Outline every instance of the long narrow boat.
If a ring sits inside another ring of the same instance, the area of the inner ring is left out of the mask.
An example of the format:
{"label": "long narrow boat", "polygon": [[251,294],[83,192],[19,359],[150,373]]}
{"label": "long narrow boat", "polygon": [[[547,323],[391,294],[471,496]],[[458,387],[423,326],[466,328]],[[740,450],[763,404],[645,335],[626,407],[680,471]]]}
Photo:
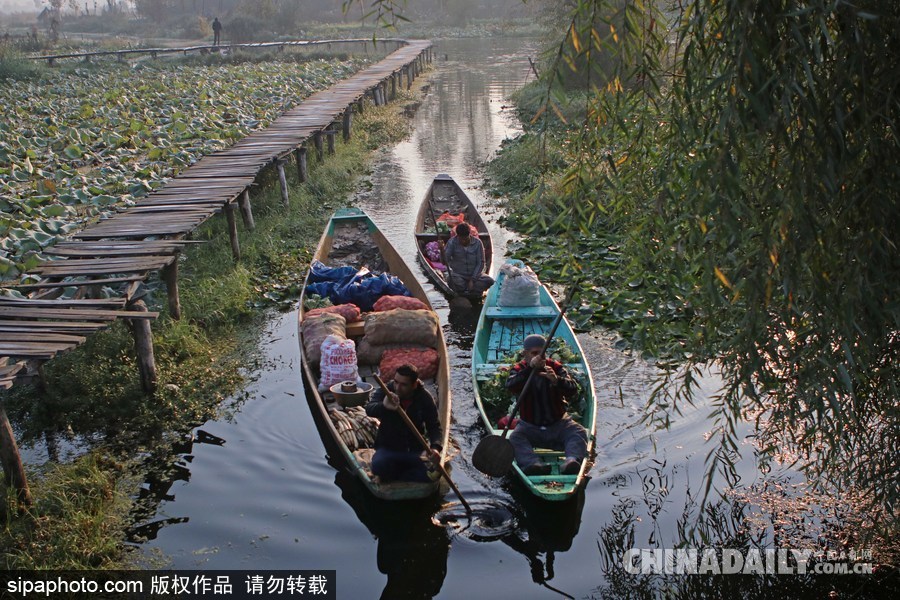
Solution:
{"label": "long narrow boat", "polygon": [[[510,412],[515,403],[515,397],[506,391],[505,386],[509,368],[519,359],[525,337],[534,333],[546,335],[560,309],[544,285],[539,288],[540,306],[508,307],[497,305],[506,276],[502,269],[495,284],[488,292],[477,325],[472,356],[472,367],[476,404],[484,424],[490,433],[501,435],[504,428],[497,421]],[[592,453],[596,432],[596,407],[593,382],[583,351],[568,321],[563,318],[556,332],[548,354],[561,360],[579,384],[579,396],[569,402],[569,414],[586,428],[588,433],[588,457]],[[549,475],[527,476],[515,462],[512,469],[529,491],[541,498],[557,501],[569,498],[584,484],[588,465],[587,457],[576,475],[559,474],[565,457],[563,452],[550,449],[537,449],[537,454],[553,469]],[[525,267],[521,261],[509,259],[508,263],[520,268]]]}
{"label": "long narrow boat", "polygon": [[[479,238],[483,244],[485,255],[485,272],[489,273],[491,268],[493,253],[491,236],[486,224],[474,205],[462,189],[452,177],[446,174],[438,174],[430,186],[420,206],[415,223],[415,234],[418,257],[423,269],[427,276],[442,293],[452,296],[459,295],[450,288],[447,270],[434,266],[443,264],[439,261],[430,260],[426,246],[432,241],[448,241],[450,233],[438,233],[435,220],[445,213],[452,215],[464,215],[465,221],[477,229]],[[471,299],[480,300],[484,294],[478,294]]]}
{"label": "long narrow boat", "polygon": [[[344,266],[365,267],[374,272],[383,272],[397,277],[414,297],[431,307],[425,292],[410,269],[387,239],[365,212],[357,208],[339,209],[330,219],[313,258],[329,266]],[[304,307],[309,294],[310,277],[307,273],[301,298],[300,319],[300,344],[303,375],[311,405],[319,414],[326,430],[355,474],[376,497],[391,500],[424,498],[444,489],[440,481],[433,483],[399,482],[381,482],[372,475],[370,468],[373,451],[370,443],[359,442],[357,448],[351,448],[339,431],[348,422],[334,411],[344,413],[331,392],[321,392],[319,388],[320,378],[319,366],[307,358],[303,338],[302,323],[308,311]],[[443,437],[442,462],[446,465],[448,459],[451,402],[448,353],[442,330],[437,327],[439,342],[436,349],[439,363],[435,377],[423,381],[437,402]],[[362,322],[347,325],[347,337],[359,342],[364,330]],[[359,365],[360,375],[366,383],[374,383],[373,373],[377,372],[377,367]]]}

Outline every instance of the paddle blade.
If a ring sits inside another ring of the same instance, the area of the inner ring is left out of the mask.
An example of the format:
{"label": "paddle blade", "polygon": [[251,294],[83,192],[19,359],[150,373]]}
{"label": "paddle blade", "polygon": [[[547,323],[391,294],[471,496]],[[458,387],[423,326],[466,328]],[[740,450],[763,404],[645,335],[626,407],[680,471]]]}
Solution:
{"label": "paddle blade", "polygon": [[511,468],[514,458],[514,450],[512,445],[506,438],[496,435],[490,435],[481,440],[472,455],[472,463],[480,472],[493,477],[505,476]]}

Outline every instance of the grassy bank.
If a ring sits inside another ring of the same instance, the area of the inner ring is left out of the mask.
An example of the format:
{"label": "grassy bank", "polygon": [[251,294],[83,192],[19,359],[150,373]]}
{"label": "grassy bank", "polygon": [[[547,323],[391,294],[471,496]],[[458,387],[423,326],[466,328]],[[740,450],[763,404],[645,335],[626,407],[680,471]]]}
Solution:
{"label": "grassy bank", "polygon": [[[665,356],[671,348],[649,345],[643,334],[649,319],[669,318],[673,325],[667,344],[677,347],[681,335],[679,314],[683,307],[656,302],[661,307],[655,315],[648,315],[643,308],[646,298],[660,293],[646,277],[635,276],[629,268],[628,257],[621,250],[627,239],[626,223],[610,218],[598,219],[588,226],[588,233],[573,240],[559,235],[560,228],[554,206],[563,196],[564,179],[571,163],[571,144],[574,133],[550,111],[542,111],[545,91],[539,83],[533,83],[518,91],[514,98],[520,120],[525,124],[525,133],[512,140],[507,140],[498,154],[485,168],[490,193],[501,199],[505,210],[504,225],[519,232],[525,241],[510,246],[510,253],[530,265],[546,284],[566,287],[580,280],[575,297],[576,310],[569,312],[568,317],[578,329],[585,330],[601,324],[619,332],[622,346],[641,346],[647,355]],[[583,119],[584,96],[577,92],[569,97],[567,103],[559,105],[559,113],[570,123],[581,123]],[[567,270],[568,256],[579,256],[580,272]]]}
{"label": "grassy bank", "polygon": [[192,428],[217,415],[223,398],[237,394],[254,361],[255,340],[267,309],[290,306],[298,296],[301,279],[329,214],[342,205],[365,174],[374,149],[402,140],[409,127],[402,110],[418,93],[414,90],[387,107],[370,107],[355,119],[352,141],[337,144],[336,154],[319,163],[311,156],[309,181],[298,184],[295,169],[289,169],[290,203],[283,207],[275,172],[264,173],[251,193],[256,227],[253,232],[241,231],[242,260],[234,262],[224,219],[213,219],[192,236],[205,242],[188,248],[180,265],[182,320],[174,321],[167,314],[165,288],[156,280],[147,282],[145,301],[162,316],[152,324],[160,389],[151,399],[142,394],[129,331],[121,322],[89,339],[85,346],[45,364],[40,389],[16,388],[2,399],[21,441],[32,444],[48,435],[65,437],[86,450],[76,461],[28,468],[35,505],[21,516],[10,510],[0,540],[4,568],[88,569],[134,567],[141,553],[130,553],[125,541],[136,516],[154,509],[136,502],[139,483],[152,471],[169,469],[175,461],[174,443],[190,434]]}

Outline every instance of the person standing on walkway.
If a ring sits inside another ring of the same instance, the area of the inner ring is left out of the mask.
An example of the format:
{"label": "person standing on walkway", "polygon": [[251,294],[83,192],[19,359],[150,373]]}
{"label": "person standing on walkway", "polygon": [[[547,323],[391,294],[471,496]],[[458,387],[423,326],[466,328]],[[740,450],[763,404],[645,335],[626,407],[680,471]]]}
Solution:
{"label": "person standing on walkway", "polygon": [[220,37],[222,26],[217,16],[212,23],[212,27],[214,35],[214,41],[213,45],[218,46],[220,42]]}

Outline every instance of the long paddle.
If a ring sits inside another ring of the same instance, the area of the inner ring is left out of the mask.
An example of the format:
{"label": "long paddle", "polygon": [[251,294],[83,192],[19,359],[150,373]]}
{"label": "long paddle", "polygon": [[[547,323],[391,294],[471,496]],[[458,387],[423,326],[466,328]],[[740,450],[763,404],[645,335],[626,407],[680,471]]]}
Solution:
{"label": "long paddle", "polygon": [[[520,393],[513,411],[510,416],[501,435],[491,434],[481,440],[472,455],[472,463],[481,472],[493,477],[499,477],[507,474],[512,466],[515,454],[513,446],[506,436],[523,400],[528,392],[535,377],[537,370],[532,368]],[[558,327],[562,320],[577,286],[573,284],[568,293],[546,337],[542,352],[543,356],[546,352]]]}
{"label": "long paddle", "polygon": [[[398,406],[397,411],[406,425],[414,434],[427,453],[431,453],[431,448],[429,444],[415,425],[411,420],[402,406]],[[455,493],[466,510],[468,515],[472,515],[472,509],[450,477],[450,475],[439,461],[431,461],[448,483]],[[376,374],[374,378],[386,396],[391,393],[381,378]]]}

